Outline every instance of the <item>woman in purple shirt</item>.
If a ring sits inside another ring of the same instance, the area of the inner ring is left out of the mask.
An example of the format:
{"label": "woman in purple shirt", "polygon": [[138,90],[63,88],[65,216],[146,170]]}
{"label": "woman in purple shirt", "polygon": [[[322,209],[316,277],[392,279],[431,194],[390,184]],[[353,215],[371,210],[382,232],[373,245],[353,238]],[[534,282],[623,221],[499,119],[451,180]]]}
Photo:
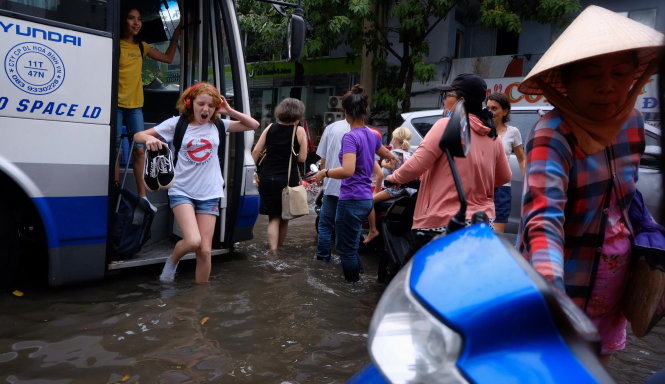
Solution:
{"label": "woman in purple shirt", "polygon": [[345,113],[345,117],[352,129],[343,136],[340,156],[341,167],[321,170],[317,175],[317,180],[321,181],[324,177],[342,179],[335,221],[336,249],[340,257],[345,279],[350,282],[359,281],[360,263],[358,248],[362,224],[366,219],[372,208],[372,195],[371,176],[374,169],[375,153],[382,158],[396,159],[394,155],[382,145],[376,134],[366,127],[365,120],[368,114],[368,98],[360,85],[356,85],[342,97],[342,106]]}

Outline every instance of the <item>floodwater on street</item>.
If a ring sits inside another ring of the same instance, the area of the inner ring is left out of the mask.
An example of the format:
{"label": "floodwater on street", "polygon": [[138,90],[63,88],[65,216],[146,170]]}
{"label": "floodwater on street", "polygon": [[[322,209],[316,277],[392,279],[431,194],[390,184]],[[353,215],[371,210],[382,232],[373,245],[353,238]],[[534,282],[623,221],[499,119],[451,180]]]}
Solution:
{"label": "floodwater on street", "polygon": [[608,370],[618,384],[627,384],[642,383],[657,370],[665,369],[665,318],[663,318],[653,330],[647,335],[640,339],[629,333],[625,350],[615,353],[610,362]]}
{"label": "floodwater on street", "polygon": [[[265,217],[261,216],[255,228],[255,241],[237,245],[234,254],[214,257],[211,281],[208,285],[194,285],[194,261],[182,262],[174,285],[161,285],[157,280],[161,265],[122,271],[102,281],[55,289],[36,289],[19,298],[5,293],[0,298],[0,382],[16,384],[133,383],[342,383],[369,362],[366,345],[371,314],[385,286],[376,282],[377,258],[373,255],[362,255],[366,272],[357,284],[344,283],[339,263],[325,264],[314,259],[315,244],[314,215],[291,221],[285,248],[276,256],[266,251]],[[642,383],[652,372],[665,367],[665,323],[664,319],[653,332],[643,339],[629,338],[628,348],[612,357],[609,370],[619,384]]]}
{"label": "floodwater on street", "polygon": [[174,286],[162,285],[157,280],[161,265],[122,272],[103,281],[48,291],[26,292],[22,298],[4,294],[0,299],[0,382],[20,384],[112,383],[343,383],[370,361],[366,349],[367,333],[372,312],[385,286],[376,283],[376,260],[371,256],[362,255],[368,272],[355,284],[345,283],[339,263],[327,264],[314,259],[316,239],[313,227],[314,215],[291,221],[285,247],[277,257],[266,251],[265,230],[267,221],[261,216],[255,228],[255,241],[237,245],[234,254],[214,257],[211,283],[197,286],[194,282],[194,261],[182,262]]}

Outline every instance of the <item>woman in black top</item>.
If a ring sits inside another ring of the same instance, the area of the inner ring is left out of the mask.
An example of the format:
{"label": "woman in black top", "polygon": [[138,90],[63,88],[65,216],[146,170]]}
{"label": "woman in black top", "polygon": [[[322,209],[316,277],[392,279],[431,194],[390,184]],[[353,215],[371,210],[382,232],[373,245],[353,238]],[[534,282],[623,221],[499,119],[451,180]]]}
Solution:
{"label": "woman in black top", "polygon": [[297,186],[299,182],[299,174],[298,170],[303,168],[302,164],[306,159],[307,153],[306,134],[304,128],[298,124],[303,119],[305,108],[301,100],[286,97],[277,107],[275,111],[277,121],[266,128],[262,133],[252,153],[253,159],[257,164],[261,153],[266,148],[266,156],[258,173],[259,183],[259,193],[261,198],[260,214],[269,215],[268,232],[268,238],[269,248],[274,251],[283,244],[287,233],[288,221],[281,219],[282,206],[281,199],[281,191],[287,184],[288,176],[289,158],[292,162],[289,186]]}

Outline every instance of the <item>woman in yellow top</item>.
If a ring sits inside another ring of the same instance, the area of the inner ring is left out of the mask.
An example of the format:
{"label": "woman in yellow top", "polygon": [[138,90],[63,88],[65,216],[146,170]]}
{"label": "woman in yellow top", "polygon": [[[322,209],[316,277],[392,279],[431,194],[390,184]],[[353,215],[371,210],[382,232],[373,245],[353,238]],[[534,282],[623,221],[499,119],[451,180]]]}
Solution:
{"label": "woman in yellow top", "polygon": [[[124,14],[120,44],[119,70],[118,81],[118,100],[116,134],[116,148],[119,148],[122,123],[123,119],[128,133],[132,136],[138,132],[144,130],[144,123],[142,109],[144,101],[142,77],[143,56],[147,56],[155,60],[170,64],[174,58],[178,39],[182,29],[182,21],[174,31],[171,41],[165,53],[161,52],[142,40],[140,36],[142,25],[141,12],[136,8],[128,8]],[[144,145],[136,143],[133,154],[133,169],[139,196],[147,200],[146,195],[146,190],[143,180],[144,154]],[[119,167],[116,162],[115,175],[115,182],[119,182]],[[151,204],[153,211],[157,209]]]}

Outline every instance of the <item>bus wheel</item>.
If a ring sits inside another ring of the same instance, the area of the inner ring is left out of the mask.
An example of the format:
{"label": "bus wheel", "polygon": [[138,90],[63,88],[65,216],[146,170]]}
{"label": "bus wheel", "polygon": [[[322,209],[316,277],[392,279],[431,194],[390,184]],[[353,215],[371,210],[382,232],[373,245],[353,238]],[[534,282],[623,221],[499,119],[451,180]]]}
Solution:
{"label": "bus wheel", "polygon": [[2,248],[0,251],[0,288],[5,289],[13,289],[19,270],[20,244],[20,229],[18,219],[15,211],[9,207],[8,200],[4,198],[0,200],[0,247]]}

